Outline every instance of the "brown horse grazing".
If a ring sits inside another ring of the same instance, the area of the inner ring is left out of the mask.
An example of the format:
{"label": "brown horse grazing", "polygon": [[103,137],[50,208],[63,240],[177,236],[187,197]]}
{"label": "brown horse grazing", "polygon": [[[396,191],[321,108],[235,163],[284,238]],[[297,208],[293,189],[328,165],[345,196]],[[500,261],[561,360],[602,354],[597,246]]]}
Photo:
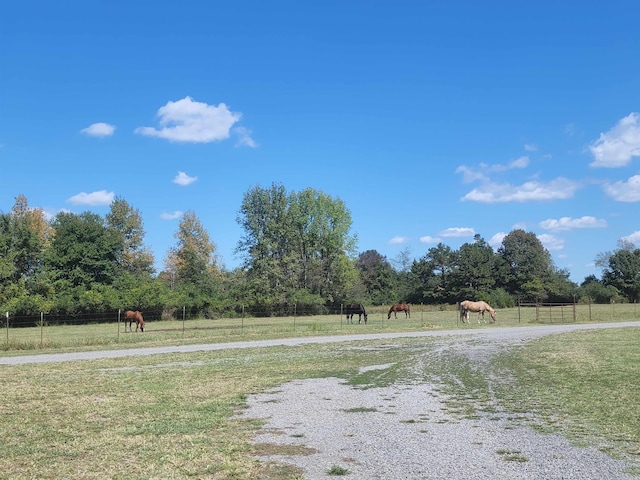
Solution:
{"label": "brown horse grazing", "polygon": [[140,311],[135,311],[127,310],[125,313],[125,333],[127,330],[127,321],[129,324],[129,331],[132,331],[132,323],[135,322],[136,324],[136,333],[139,327],[142,332],[144,332],[144,327],[145,323],[142,315]]}
{"label": "brown horse grazing", "polygon": [[405,314],[405,318],[410,318],[410,305],[406,304],[396,304],[392,305],[388,313],[388,318],[389,320],[392,312],[393,312],[396,319],[397,319],[397,312],[404,312]]}
{"label": "brown horse grazing", "polygon": [[484,323],[484,313],[488,311],[491,317],[491,322],[495,324],[496,318],[496,313],[494,309],[487,303],[483,301],[474,302],[466,300],[460,303],[460,317],[462,322],[465,323],[468,321],[468,315],[470,311],[478,313],[478,323],[480,323],[482,316],[482,320]]}
{"label": "brown horse grazing", "polygon": [[367,323],[368,316],[364,307],[362,304],[347,304],[344,311],[346,315],[347,323],[353,323],[353,314],[359,314],[358,323],[360,324],[363,315],[364,317],[364,323]]}

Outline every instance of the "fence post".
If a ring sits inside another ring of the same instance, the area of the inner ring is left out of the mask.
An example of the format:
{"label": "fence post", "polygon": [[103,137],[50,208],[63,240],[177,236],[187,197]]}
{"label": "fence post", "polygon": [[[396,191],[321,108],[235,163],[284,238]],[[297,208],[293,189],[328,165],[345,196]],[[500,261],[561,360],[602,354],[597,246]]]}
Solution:
{"label": "fence post", "polygon": [[295,333],[296,327],[296,308],[297,304],[295,302],[293,306],[294,308],[294,316],[293,329]]}
{"label": "fence post", "polygon": [[343,322],[342,323],[343,316],[343,304],[340,304],[340,326],[342,330]]}
{"label": "fence post", "polygon": [[185,320],[186,310],[186,306],[183,306],[182,324],[183,324],[183,336],[184,338],[185,330]]}
{"label": "fence post", "polygon": [[9,313],[7,310],[6,315],[6,335],[7,347],[9,344]]}
{"label": "fence post", "polygon": [[117,341],[119,342],[120,327],[121,315],[121,309],[118,309],[117,326]]}
{"label": "fence post", "polygon": [[43,345],[43,317],[44,313],[42,312],[41,311],[40,320],[40,334],[41,332],[40,339],[40,346],[42,349]]}
{"label": "fence post", "polygon": [[242,305],[241,326],[241,333],[243,333],[244,318],[245,312],[245,307],[246,306]]}

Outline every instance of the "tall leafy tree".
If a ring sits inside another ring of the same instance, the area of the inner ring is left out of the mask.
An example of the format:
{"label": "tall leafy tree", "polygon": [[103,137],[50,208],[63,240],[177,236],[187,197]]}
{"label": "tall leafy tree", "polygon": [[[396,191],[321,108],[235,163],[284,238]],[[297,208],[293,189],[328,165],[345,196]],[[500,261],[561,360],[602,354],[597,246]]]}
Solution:
{"label": "tall leafy tree", "polygon": [[52,236],[53,230],[46,218],[42,209],[29,207],[25,195],[18,195],[12,210],[10,218],[11,228],[11,246],[15,270],[13,280],[17,282],[19,278],[30,279],[39,268],[42,260],[42,254],[48,246]]}
{"label": "tall leafy tree", "polygon": [[359,254],[356,264],[356,267],[360,274],[360,278],[363,284],[370,302],[378,305],[397,302],[405,299],[403,298],[397,298],[396,288],[398,283],[397,273],[393,268],[387,258],[383,256],[375,250],[368,250]]}
{"label": "tall leafy tree", "polygon": [[237,218],[243,234],[235,250],[244,256],[244,264],[255,302],[264,305],[284,305],[288,303],[301,303],[320,304],[338,301],[353,280],[354,268],[348,257],[355,252],[355,236],[350,236],[351,217],[343,202],[313,189],[307,189],[298,193],[288,193],[282,185],[273,183],[270,188],[254,187],[245,194]]}
{"label": "tall leafy tree", "polygon": [[348,270],[353,267],[346,260],[346,253],[355,253],[356,236],[350,236],[351,220],[349,212],[342,200],[333,198],[322,192],[309,188],[298,193],[292,192],[289,197],[289,211],[295,234],[294,242],[299,253],[299,262],[302,268],[297,288],[301,288],[322,299],[331,302],[339,298],[347,286],[349,274]]}
{"label": "tall leafy tree", "polygon": [[110,205],[110,210],[106,216],[106,223],[107,227],[116,231],[121,236],[123,248],[119,255],[118,263],[124,272],[129,273],[136,276],[141,275],[150,275],[154,273],[154,256],[144,243],[145,230],[144,232],[142,217],[139,211],[131,206],[121,197],[116,197]]}
{"label": "tall leafy tree", "polygon": [[617,249],[613,252],[600,255],[596,262],[597,265],[603,268],[602,283],[606,286],[611,286],[618,290],[627,300],[631,302],[640,300],[640,249],[636,248],[633,243],[627,242],[620,242]]}
{"label": "tall leafy tree", "polygon": [[63,280],[73,287],[81,286],[89,288],[93,283],[112,284],[117,274],[117,257],[122,248],[122,238],[113,231],[108,229],[99,215],[89,212],[78,214],[62,212],[55,217],[53,224],[55,234],[46,258],[48,266],[52,272],[56,280]]}
{"label": "tall leafy tree", "polygon": [[411,301],[415,303],[424,301],[426,303],[451,303],[456,301],[457,293],[452,290],[453,275],[456,267],[456,260],[457,252],[453,251],[450,247],[440,242],[436,247],[430,248],[424,256],[412,264],[411,271],[415,287]]}
{"label": "tall leafy tree", "polygon": [[527,299],[545,299],[548,295],[548,286],[555,268],[550,254],[533,232],[526,232],[521,229],[516,229],[505,236],[502,243],[497,252],[504,263],[502,269],[503,281],[509,293]]}
{"label": "tall leafy tree", "polygon": [[178,304],[187,306],[191,314],[209,316],[214,315],[221,305],[220,291],[221,279],[221,274],[216,253],[216,245],[212,242],[208,233],[196,215],[194,211],[190,210],[183,215],[175,236],[177,244],[170,249],[165,260],[166,276],[170,277],[173,290],[172,300]]}
{"label": "tall leafy tree", "polygon": [[243,266],[247,271],[247,280],[253,298],[248,300],[261,305],[272,305],[286,302],[286,294],[293,286],[290,281],[298,276],[296,261],[300,253],[293,249],[294,230],[290,215],[288,194],[284,186],[274,183],[270,188],[254,187],[245,193],[236,219],[243,231],[235,251],[244,256]]}
{"label": "tall leafy tree", "polygon": [[457,267],[454,271],[453,280],[454,285],[451,287],[460,292],[460,298],[464,297],[477,300],[489,300],[488,296],[496,284],[496,256],[491,246],[478,234],[476,234],[473,243],[466,243],[461,246],[457,255]]}
{"label": "tall leafy tree", "polygon": [[177,241],[176,245],[170,249],[164,266],[174,274],[176,282],[183,285],[188,284],[197,285],[214,275],[219,274],[216,251],[216,245],[212,242],[208,233],[193,210],[189,210],[182,217],[177,231],[174,235]]}

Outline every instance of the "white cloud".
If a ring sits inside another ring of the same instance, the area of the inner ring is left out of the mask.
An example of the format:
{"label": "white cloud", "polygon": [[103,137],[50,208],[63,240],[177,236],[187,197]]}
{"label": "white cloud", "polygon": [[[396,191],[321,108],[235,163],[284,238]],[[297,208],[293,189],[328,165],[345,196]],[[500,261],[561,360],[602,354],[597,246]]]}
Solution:
{"label": "white cloud", "polygon": [[408,237],[398,236],[394,236],[394,237],[390,239],[389,243],[392,244],[401,244],[406,243],[410,240],[409,239]]}
{"label": "white cloud", "polygon": [[499,232],[495,234],[494,234],[488,242],[489,245],[496,250],[501,246],[504,238],[507,234],[504,232]]}
{"label": "white cloud", "polygon": [[526,168],[529,164],[530,160],[528,156],[522,156],[513,160],[506,165],[500,164],[495,164],[488,167],[491,171],[499,172],[514,169],[519,169]]}
{"label": "white cloud", "polygon": [[563,231],[582,228],[602,228],[607,226],[606,220],[602,219],[598,219],[592,216],[584,216],[579,218],[563,217],[556,219],[548,219],[539,223],[540,227],[547,230],[558,231]]}
{"label": "white cloud", "polygon": [[187,186],[194,182],[198,180],[198,177],[192,177],[188,176],[185,172],[179,171],[177,176],[173,178],[173,183],[175,183],[182,186]]}
{"label": "white cloud", "polygon": [[640,157],[640,114],[634,112],[620,120],[612,129],[605,133],[601,133],[599,139],[591,144],[589,148],[594,158],[590,166],[595,167],[621,167],[627,165],[633,157]]}
{"label": "white cloud", "polygon": [[629,235],[621,237],[621,241],[622,240],[626,242],[629,242],[635,245],[640,245],[640,231],[635,231]]}
{"label": "white cloud", "polygon": [[501,184],[495,183],[488,183],[479,188],[474,189],[461,198],[461,201],[474,201],[482,203],[498,203],[555,200],[571,198],[579,187],[578,183],[561,177],[548,182],[531,181],[520,185],[513,185],[506,183]]}
{"label": "white cloud", "polygon": [[635,202],[640,201],[640,175],[636,175],[629,178],[627,182],[618,181],[612,184],[607,184],[603,186],[603,189],[607,195],[617,201],[624,202]]}
{"label": "white cloud", "polygon": [[242,118],[240,113],[231,112],[225,104],[221,103],[217,106],[195,101],[189,96],[175,102],[171,101],[157,111],[161,128],[157,129],[152,127],[140,127],[135,129],[135,133],[162,138],[172,141],[181,142],[205,143],[224,140],[229,138],[231,128]]}
{"label": "white cloud", "polygon": [[537,236],[540,241],[547,250],[552,251],[556,251],[564,249],[564,239],[559,238],[553,235],[547,234],[542,234]]}
{"label": "white cloud", "polygon": [[481,163],[476,168],[463,165],[457,167],[455,172],[463,174],[463,183],[469,183],[477,180],[482,181],[488,181],[487,172],[501,172],[513,169],[519,169],[526,168],[530,161],[529,156],[522,156],[513,160],[507,164],[491,164]]}
{"label": "white cloud", "polygon": [[533,144],[526,144],[525,143],[524,148],[527,151],[531,151],[533,152],[538,150],[538,149],[537,145]]}
{"label": "white cloud", "polygon": [[428,236],[423,236],[421,237],[420,238],[420,242],[429,244],[438,243],[440,242],[440,238],[436,237]]}
{"label": "white cloud", "polygon": [[114,132],[116,127],[110,124],[99,122],[101,123],[95,123],[81,130],[80,132],[90,136],[97,137],[103,137],[112,136]]}
{"label": "white cloud", "polygon": [[244,127],[237,127],[232,130],[237,135],[238,139],[235,146],[247,146],[255,149],[258,145],[251,136],[252,131]]}
{"label": "white cloud", "polygon": [[468,183],[472,182],[476,180],[487,180],[487,176],[478,170],[462,165],[457,168],[455,172],[463,174],[463,182]]}
{"label": "white cloud", "polygon": [[466,237],[470,237],[474,236],[476,232],[473,228],[463,227],[451,227],[439,232],[440,237],[453,238]]}
{"label": "white cloud", "polygon": [[165,220],[173,220],[179,218],[183,215],[183,212],[178,210],[172,213],[168,213],[164,212],[160,215],[161,218]]}
{"label": "white cloud", "polygon": [[67,202],[76,205],[99,206],[110,205],[115,197],[114,192],[108,192],[105,190],[101,190],[96,192],[88,193],[82,192],[67,199]]}

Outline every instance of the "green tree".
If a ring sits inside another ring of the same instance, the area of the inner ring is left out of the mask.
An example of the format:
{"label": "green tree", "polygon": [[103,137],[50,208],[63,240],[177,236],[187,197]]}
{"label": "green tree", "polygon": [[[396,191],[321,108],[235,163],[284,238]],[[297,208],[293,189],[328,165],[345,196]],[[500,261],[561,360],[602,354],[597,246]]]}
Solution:
{"label": "green tree", "polygon": [[437,246],[429,249],[425,256],[416,261],[412,264],[411,271],[414,284],[414,289],[410,301],[414,303],[424,302],[432,304],[445,303],[455,303],[457,294],[451,289],[457,254],[448,246],[440,242]]}
{"label": "green tree", "polygon": [[359,255],[355,265],[360,274],[360,278],[362,282],[367,296],[367,300],[360,300],[359,303],[371,303],[375,305],[379,305],[391,303],[395,303],[405,299],[401,298],[397,298],[396,288],[398,284],[398,275],[387,259],[375,250],[367,250]]}
{"label": "green tree", "polygon": [[254,187],[245,194],[236,220],[244,231],[235,251],[243,255],[253,303],[269,308],[282,307],[294,303],[319,306],[323,304],[339,302],[355,280],[355,270],[348,256],[354,254],[356,237],[350,235],[351,217],[343,202],[313,189],[289,193],[281,184],[273,184],[270,188]]}
{"label": "green tree", "polygon": [[123,272],[129,273],[136,276],[141,275],[151,275],[155,272],[153,265],[155,261],[153,255],[150,251],[144,244],[144,237],[145,233],[142,218],[140,212],[131,206],[122,198],[116,197],[111,204],[109,213],[106,216],[106,223],[107,227],[116,231],[121,236],[123,248],[118,257],[118,263]]}
{"label": "green tree", "polygon": [[508,292],[517,297],[528,299],[542,300],[548,297],[547,289],[552,275],[555,270],[550,254],[534,233],[518,229],[505,236],[502,243],[497,252],[503,263],[501,271],[503,276],[502,281]]}
{"label": "green tree", "polygon": [[112,290],[118,274],[117,259],[123,247],[121,237],[114,231],[106,227],[102,218],[96,214],[89,212],[78,214],[63,212],[57,215],[52,223],[55,233],[50,248],[46,251],[44,259],[48,279],[53,283],[57,309],[70,312],[81,310],[95,309],[99,305],[107,303],[101,299],[106,293],[110,299],[116,296]]}
{"label": "green tree", "polygon": [[459,291],[460,298],[467,298],[475,300],[482,300],[491,301],[490,295],[496,284],[496,255],[490,245],[478,234],[476,234],[473,243],[466,243],[461,246],[456,257],[457,259],[457,268],[454,270],[452,290]]}
{"label": "green tree", "polygon": [[600,254],[595,264],[603,269],[602,283],[606,286],[611,286],[618,290],[627,300],[631,302],[640,300],[640,249],[635,248],[634,244],[627,242],[620,242],[617,249],[613,252]]}
{"label": "green tree", "polygon": [[183,215],[176,233],[177,244],[170,249],[165,260],[165,268],[172,278],[173,286],[178,290],[181,303],[190,307],[193,313],[198,312],[206,315],[210,314],[209,310],[216,307],[219,296],[218,288],[220,279],[220,271],[218,267],[218,258],[215,253],[216,245],[211,241],[208,233],[196,215],[194,211],[190,210]]}

